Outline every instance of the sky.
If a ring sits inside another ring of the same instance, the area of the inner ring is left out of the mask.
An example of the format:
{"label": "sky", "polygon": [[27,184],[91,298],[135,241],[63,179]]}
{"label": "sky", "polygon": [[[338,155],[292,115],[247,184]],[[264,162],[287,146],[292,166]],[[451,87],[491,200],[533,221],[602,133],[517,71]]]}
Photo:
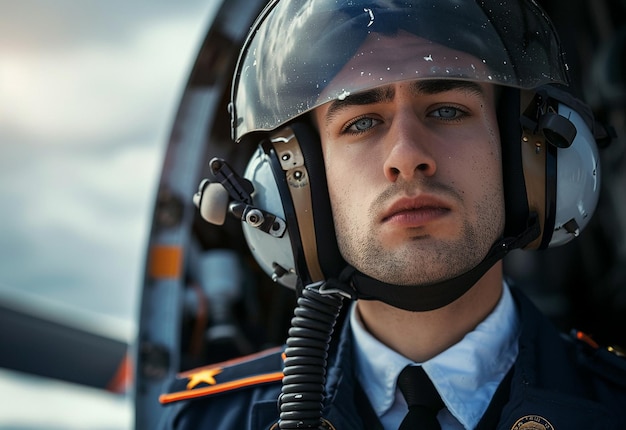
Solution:
{"label": "sky", "polygon": [[[0,0],[0,189],[0,296],[34,297],[64,304],[64,309],[79,309],[81,315],[105,316],[121,323],[121,336],[130,339],[135,334],[145,254],[159,174],[178,103],[205,32],[207,20],[220,1],[214,0],[187,0],[179,2],[148,0],[134,1]],[[49,413],[58,429],[87,428],[110,429],[127,428],[131,412],[126,401],[56,382],[1,371],[0,381],[0,429],[41,428],[27,416],[39,409],[44,419]],[[112,426],[91,427],[88,420],[99,415]],[[82,415],[75,411],[78,399],[91,402]]]}

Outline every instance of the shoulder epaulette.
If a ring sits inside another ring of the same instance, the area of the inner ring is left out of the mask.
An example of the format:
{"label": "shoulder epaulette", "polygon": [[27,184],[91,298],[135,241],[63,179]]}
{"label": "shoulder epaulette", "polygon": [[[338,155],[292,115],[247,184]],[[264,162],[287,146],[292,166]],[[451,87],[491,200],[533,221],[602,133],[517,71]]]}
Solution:
{"label": "shoulder epaulette", "polygon": [[281,381],[283,376],[283,347],[277,347],[254,354],[198,368],[180,373],[172,385],[169,393],[163,394],[159,397],[160,404],[166,404],[174,402],[208,396]]}

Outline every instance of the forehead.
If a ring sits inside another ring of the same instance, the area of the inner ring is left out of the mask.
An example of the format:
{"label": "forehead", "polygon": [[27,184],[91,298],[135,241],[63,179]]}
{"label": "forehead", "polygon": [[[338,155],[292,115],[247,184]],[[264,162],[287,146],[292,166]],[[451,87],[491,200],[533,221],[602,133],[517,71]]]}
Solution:
{"label": "forehead", "polygon": [[392,82],[437,79],[464,80],[489,83],[492,79],[490,70],[483,61],[471,55],[433,42],[401,30],[395,35],[387,35],[371,33],[353,56],[330,81],[320,96],[319,101],[323,103],[328,100],[341,99],[349,96],[354,93],[382,86]]}

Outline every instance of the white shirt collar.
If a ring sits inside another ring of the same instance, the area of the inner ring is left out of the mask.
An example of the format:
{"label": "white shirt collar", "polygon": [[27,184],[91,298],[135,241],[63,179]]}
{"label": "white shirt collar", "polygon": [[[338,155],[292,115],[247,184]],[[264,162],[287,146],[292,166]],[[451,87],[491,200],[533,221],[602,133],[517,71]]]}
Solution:
{"label": "white shirt collar", "polygon": [[[498,386],[513,364],[518,354],[518,339],[520,327],[518,314],[508,286],[504,283],[503,294],[498,304],[489,316],[459,342],[440,354],[421,364],[440,394],[447,408],[438,416],[444,428],[475,428],[486,410]],[[406,412],[406,404],[402,396],[396,388],[396,380],[401,370],[406,366],[415,363],[384,345],[365,330],[354,304],[350,312],[350,323],[355,347],[356,375],[368,397],[373,408],[385,428],[397,428]]]}

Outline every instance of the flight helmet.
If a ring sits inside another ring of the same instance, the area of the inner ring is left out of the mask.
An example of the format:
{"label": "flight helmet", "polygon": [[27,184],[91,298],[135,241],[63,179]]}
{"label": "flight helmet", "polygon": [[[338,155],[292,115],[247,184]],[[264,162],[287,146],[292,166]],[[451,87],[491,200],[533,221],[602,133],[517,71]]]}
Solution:
{"label": "flight helmet", "polygon": [[[241,51],[233,82],[230,107],[233,139],[241,145],[257,145],[244,175],[248,188],[246,207],[259,209],[262,222],[256,217],[250,223],[239,209],[247,242],[260,265],[277,281],[293,289],[337,278],[351,285],[353,298],[380,300],[414,312],[439,308],[459,297],[512,248],[539,249],[561,245],[576,237],[589,221],[598,201],[600,173],[593,118],[588,107],[568,93],[568,69],[555,29],[543,10],[532,0],[289,0],[269,2],[254,24]],[[459,277],[415,288],[385,284],[348,266],[338,249],[330,205],[319,137],[308,116],[316,107],[389,83],[427,79],[464,80],[498,85],[497,113],[501,139],[506,220],[504,232],[478,266]],[[238,200],[232,191],[223,202]],[[409,41],[393,45],[393,40]]]}

